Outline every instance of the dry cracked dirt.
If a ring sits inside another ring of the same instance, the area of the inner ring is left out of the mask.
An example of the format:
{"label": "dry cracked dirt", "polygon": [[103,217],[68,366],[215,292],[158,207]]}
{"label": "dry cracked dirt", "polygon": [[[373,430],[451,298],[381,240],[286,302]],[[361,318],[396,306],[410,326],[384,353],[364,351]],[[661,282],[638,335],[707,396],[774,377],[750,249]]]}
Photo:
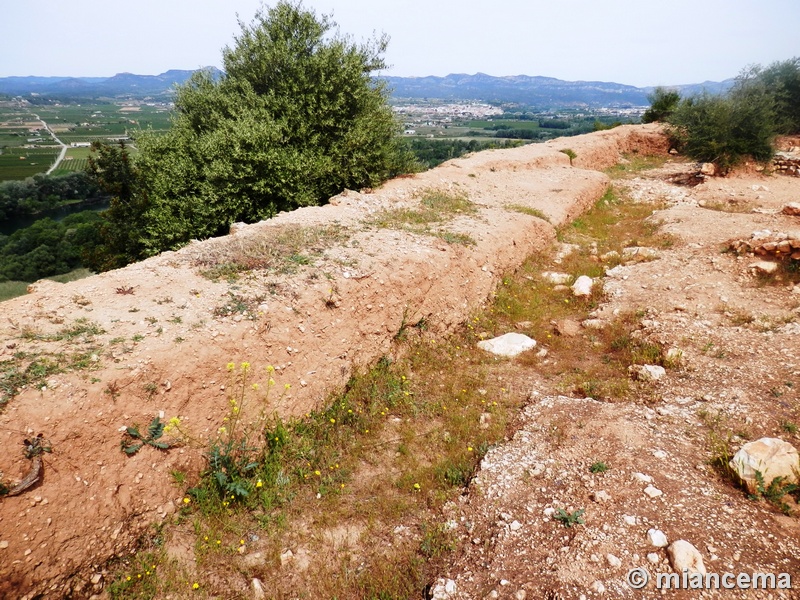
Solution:
{"label": "dry cracked dirt", "polygon": [[[108,560],[131,551],[143,530],[179,512],[183,494],[169,478],[172,471],[198,472],[203,466],[202,449],[186,447],[167,454],[125,456],[119,449],[121,427],[175,414],[201,437],[215,433],[228,409],[225,366],[230,361],[274,365],[281,382],[292,386],[273,409],[285,416],[302,414],[318,405],[356,369],[391,351],[393,338],[404,323],[425,320],[434,335],[447,335],[484,304],[500,281],[532,254],[555,257],[556,230],[589,209],[610,185],[604,170],[634,155],[665,154],[669,147],[656,126],[628,126],[609,131],[511,150],[483,152],[373,190],[341,194],[324,207],[297,211],[118,270],[68,284],[38,282],[27,296],[0,304],[0,358],[6,373],[0,428],[0,471],[11,484],[22,478],[31,464],[22,454],[22,440],[42,433],[54,450],[45,456],[44,478],[29,491],[0,500],[0,598],[104,597]],[[605,291],[591,318],[599,324],[624,314],[637,314],[639,338],[676,351],[664,377],[648,385],[647,400],[598,400],[564,389],[537,367],[554,356],[504,361],[505,387],[524,404],[505,443],[490,449],[463,495],[445,506],[445,519],[459,545],[430,591],[437,598],[636,598],[675,597],[800,598],[800,519],[789,495],[790,517],[769,502],[750,499],[711,464],[722,444],[735,450],[746,441],[775,436],[800,447],[800,358],[800,287],[791,282],[791,269],[765,276],[750,266],[760,258],[726,251],[733,240],[800,230],[800,217],[780,213],[785,204],[800,201],[800,179],[768,174],[751,168],[690,187],[672,183],[698,166],[673,158],[662,166],[616,182],[632,200],[653,205],[652,221],[674,242],[617,264],[594,282]],[[671,569],[665,550],[649,542],[649,529],[695,545],[710,572],[790,573],[794,590],[656,590],[653,583],[636,591],[625,580],[629,570],[644,566],[652,578]],[[386,226],[387,211],[416,207],[426,189],[467,196],[477,209],[425,230]],[[235,284],[208,274],[237,260],[266,255],[268,246],[282,250]],[[592,339],[592,328],[562,329],[560,334]],[[567,527],[556,518],[560,509],[583,520]],[[573,165],[561,150],[567,146],[578,155]]]}

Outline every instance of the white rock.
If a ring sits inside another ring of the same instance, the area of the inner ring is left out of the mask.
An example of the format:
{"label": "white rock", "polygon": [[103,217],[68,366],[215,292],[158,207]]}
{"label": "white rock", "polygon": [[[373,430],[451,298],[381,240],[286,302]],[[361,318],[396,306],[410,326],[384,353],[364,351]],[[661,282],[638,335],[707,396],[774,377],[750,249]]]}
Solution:
{"label": "white rock", "polygon": [[666,371],[663,367],[656,365],[649,365],[631,365],[628,369],[629,373],[635,378],[640,381],[658,381],[666,375]]}
{"label": "white rock", "polygon": [[263,587],[263,584],[260,579],[254,578],[251,582],[251,586],[254,600],[263,600],[267,597]]}
{"label": "white rock", "polygon": [[294,557],[294,555],[290,548],[286,550],[286,551],[280,554],[280,560],[281,566],[284,566],[290,562]]}
{"label": "white rock", "polygon": [[637,523],[637,519],[635,516],[629,515],[623,515],[623,520],[627,525],[631,526],[635,526]]}
{"label": "white rock", "polygon": [[789,443],[777,438],[762,438],[756,441],[745,444],[734,456],[730,464],[752,492],[756,489],[756,471],[760,471],[766,487],[777,477],[786,477],[786,483],[794,483],[798,481],[798,467],[800,460],[797,449]]}
{"label": "white rock", "polygon": [[572,286],[573,295],[578,297],[583,296],[587,296],[591,295],[593,284],[593,280],[589,277],[584,275],[580,275]]}
{"label": "white rock", "polygon": [[537,342],[526,335],[512,332],[489,340],[480,341],[477,345],[479,348],[497,355],[509,357],[513,357],[536,346]]}
{"label": "white rock", "polygon": [[455,597],[457,593],[457,586],[454,580],[450,579],[439,578],[432,589],[430,598],[433,600],[448,600]]}
{"label": "white rock", "polygon": [[706,569],[703,563],[702,556],[695,546],[684,540],[676,540],[667,548],[667,552],[669,559],[674,571],[680,574],[686,570],[690,573],[697,573],[706,574]]}
{"label": "white rock", "polygon": [[652,483],[654,479],[650,476],[639,472],[634,472],[631,477],[633,480],[638,481],[642,483]]}
{"label": "white rock", "polygon": [[621,566],[622,562],[619,558],[614,555],[610,553],[606,555],[606,559],[609,564],[612,568],[617,568]]}
{"label": "white rock", "polygon": [[771,275],[775,273],[778,267],[777,263],[766,261],[757,261],[757,262],[750,264],[749,268],[756,273],[762,275]]}
{"label": "white rock", "polygon": [[658,251],[652,248],[646,247],[625,247],[622,253],[623,259],[631,259],[635,258],[642,259],[654,259],[659,257]]}
{"label": "white rock", "polygon": [[555,284],[567,284],[571,280],[572,276],[566,273],[554,272],[550,271],[546,271],[541,274],[543,279],[548,282]]}
{"label": "white rock", "polygon": [[644,490],[645,495],[646,495],[652,499],[663,495],[663,492],[657,488],[649,484]]}
{"label": "white rock", "polygon": [[599,581],[595,581],[591,584],[590,588],[591,590],[600,595],[604,594],[606,590],[606,589],[603,583]]}
{"label": "white rock", "polygon": [[652,452],[652,453],[655,458],[661,459],[665,459],[668,457],[668,453],[662,450],[656,450]]}
{"label": "white rock", "polygon": [[552,517],[552,515],[556,512],[555,508],[551,507],[548,507],[544,509],[543,514],[547,517]]}
{"label": "white rock", "polygon": [[509,528],[510,526],[511,531],[517,531],[523,527],[523,526],[519,521],[515,520],[510,524]]}
{"label": "white rock", "polygon": [[600,490],[592,493],[591,498],[594,502],[601,503],[610,502],[613,498],[604,490]]}
{"label": "white rock", "polygon": [[603,319],[595,318],[593,319],[586,319],[581,323],[584,328],[589,329],[595,330],[599,330],[603,329],[608,326],[608,321]]}
{"label": "white rock", "polygon": [[648,553],[646,558],[651,564],[656,565],[660,562],[660,558],[658,554],[656,553]]}
{"label": "white rock", "polygon": [[668,540],[666,536],[663,531],[656,529],[650,528],[647,533],[648,539],[651,545],[655,547],[664,547],[668,546]]}

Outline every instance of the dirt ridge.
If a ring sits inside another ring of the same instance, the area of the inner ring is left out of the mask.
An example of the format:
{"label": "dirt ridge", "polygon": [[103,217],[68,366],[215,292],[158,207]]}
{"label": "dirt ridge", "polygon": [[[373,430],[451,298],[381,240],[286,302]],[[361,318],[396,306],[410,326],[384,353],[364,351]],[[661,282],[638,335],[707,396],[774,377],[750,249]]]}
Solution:
{"label": "dirt ridge", "polygon": [[[529,255],[547,249],[555,238],[555,227],[576,218],[604,193],[610,180],[597,170],[618,162],[623,152],[662,153],[668,148],[658,126],[624,126],[608,131],[509,150],[488,151],[453,161],[414,177],[396,179],[369,193],[348,192],[332,199],[330,205],[281,214],[271,221],[235,228],[232,236],[199,242],[122,269],[66,284],[42,281],[32,285],[30,295],[4,302],[0,334],[0,361],[11,361],[21,353],[86,351],[91,369],[48,375],[41,386],[21,389],[0,415],[0,471],[12,479],[21,477],[28,465],[20,449],[23,437],[43,433],[54,449],[45,459],[44,482],[28,493],[0,500],[0,597],[88,597],[94,592],[89,580],[99,565],[131,548],[141,531],[175,511],[182,492],[169,480],[172,469],[197,470],[202,466],[201,452],[187,448],[165,454],[141,453],[129,458],[119,451],[120,428],[133,423],[145,424],[156,415],[178,416],[202,438],[217,429],[226,410],[225,363],[247,361],[258,367],[275,364],[278,383],[293,386],[274,409],[282,415],[298,415],[324,402],[331,391],[341,387],[355,367],[369,363],[391,350],[393,336],[404,326],[423,320],[432,330],[444,332],[456,326],[485,301],[504,273],[514,269]],[[347,238],[289,274],[254,272],[233,283],[210,280],[199,272],[202,259],[254,239],[268,239],[290,229],[333,226],[343,229]],[[384,210],[418,207],[420,194],[432,189],[465,195],[478,209],[474,215],[461,214],[441,227],[454,234],[468,235],[475,244],[449,243],[437,236],[376,227],[371,221]],[[65,340],[62,331],[77,324],[96,324],[97,331]],[[573,164],[561,150],[568,147],[578,155]],[[548,220],[520,212],[520,207],[535,211]]]}

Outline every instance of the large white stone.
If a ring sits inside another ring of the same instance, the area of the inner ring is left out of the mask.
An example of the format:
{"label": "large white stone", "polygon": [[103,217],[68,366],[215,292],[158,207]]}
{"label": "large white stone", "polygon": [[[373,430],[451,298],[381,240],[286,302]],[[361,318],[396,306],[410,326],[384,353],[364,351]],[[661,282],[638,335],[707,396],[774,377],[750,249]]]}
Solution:
{"label": "large white stone", "polygon": [[666,536],[663,531],[656,529],[650,528],[647,533],[648,539],[651,545],[655,547],[664,547],[668,546],[668,540]]}
{"label": "large white stone", "polygon": [[512,332],[489,340],[478,342],[478,347],[486,351],[499,355],[509,357],[513,357],[536,346],[537,342],[526,335]]}
{"label": "large white stone", "polygon": [[689,574],[696,573],[706,574],[706,569],[704,565],[702,556],[697,548],[687,541],[683,540],[676,540],[667,549],[668,556],[673,569],[676,573],[681,574],[686,570]]}
{"label": "large white stone", "polygon": [[756,441],[745,444],[734,456],[729,464],[752,491],[756,490],[756,471],[761,473],[765,486],[769,485],[775,477],[786,477],[786,483],[794,483],[798,481],[798,473],[800,469],[800,456],[797,449],[789,443],[777,438],[762,438]]}
{"label": "large white stone", "polygon": [[589,277],[584,275],[580,275],[572,286],[573,296],[587,296],[591,295],[593,284],[593,280]]}

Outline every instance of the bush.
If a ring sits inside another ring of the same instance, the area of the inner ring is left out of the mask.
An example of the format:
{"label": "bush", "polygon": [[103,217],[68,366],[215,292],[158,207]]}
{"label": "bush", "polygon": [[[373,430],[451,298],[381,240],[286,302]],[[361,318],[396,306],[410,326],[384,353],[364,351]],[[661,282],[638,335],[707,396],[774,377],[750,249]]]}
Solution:
{"label": "bush", "polygon": [[[388,104],[388,91],[383,82],[372,78],[371,73],[386,67],[382,57],[388,42],[384,36],[359,45],[337,32],[333,21],[293,3],[282,1],[268,9],[259,11],[250,26],[240,22],[241,31],[233,47],[223,49],[223,75],[201,70],[176,91],[174,123],[166,135],[143,134],[136,140],[140,151],[135,162],[136,184],[127,209],[109,220],[115,233],[130,232],[128,241],[116,239],[109,249],[115,253],[109,264],[118,264],[121,257],[128,262],[181,246],[191,240],[225,234],[233,221],[255,222],[278,212],[321,203],[346,188],[374,187],[382,181],[412,167],[414,161],[397,134],[399,130]],[[96,265],[105,262],[97,256]]]}
{"label": "bush", "polygon": [[647,97],[651,105],[645,112],[642,117],[642,123],[663,122],[672,114],[679,103],[681,98],[678,92],[662,87],[656,87],[654,91],[650,94]]}
{"label": "bush", "polygon": [[772,96],[776,114],[776,127],[779,134],[791,134],[800,133],[800,56],[785,61],[773,63],[765,69],[755,68],[755,74],[757,79]]}
{"label": "bush", "polygon": [[741,79],[727,97],[715,96],[706,93],[682,100],[668,119],[670,136],[675,147],[695,160],[714,163],[723,174],[749,157],[759,161],[769,160],[773,153],[772,143],[776,132],[775,118],[772,100],[760,83]]}

